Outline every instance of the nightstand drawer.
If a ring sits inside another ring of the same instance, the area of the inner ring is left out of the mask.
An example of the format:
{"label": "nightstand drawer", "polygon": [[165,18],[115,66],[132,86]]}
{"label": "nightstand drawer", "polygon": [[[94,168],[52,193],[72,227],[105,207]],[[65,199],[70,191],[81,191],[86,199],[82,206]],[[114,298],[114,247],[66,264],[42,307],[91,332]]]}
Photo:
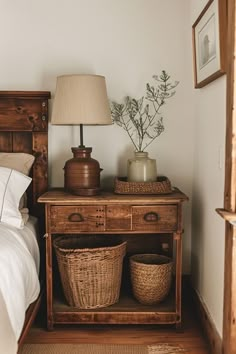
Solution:
{"label": "nightstand drawer", "polygon": [[50,232],[58,233],[65,232],[73,233],[74,232],[96,232],[105,230],[105,207],[103,206],[51,206]]}
{"label": "nightstand drawer", "polygon": [[113,205],[109,205],[111,206],[107,206],[106,215],[106,230],[109,231],[131,231],[131,206]]}
{"label": "nightstand drawer", "polygon": [[166,232],[173,231],[177,230],[177,207],[173,205],[162,205],[158,206],[132,206],[132,231],[151,231],[155,232],[159,231]]}

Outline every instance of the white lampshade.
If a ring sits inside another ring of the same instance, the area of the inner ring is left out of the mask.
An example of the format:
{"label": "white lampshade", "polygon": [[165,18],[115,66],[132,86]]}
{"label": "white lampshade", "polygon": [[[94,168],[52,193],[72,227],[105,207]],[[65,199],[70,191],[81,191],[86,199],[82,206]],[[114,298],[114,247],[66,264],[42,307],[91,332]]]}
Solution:
{"label": "white lampshade", "polygon": [[96,75],[89,75],[77,74],[75,75],[64,75],[57,78],[56,90],[52,112],[51,123],[57,125],[75,125],[79,124],[90,125],[96,124],[103,125],[112,124],[111,115],[104,76]]}

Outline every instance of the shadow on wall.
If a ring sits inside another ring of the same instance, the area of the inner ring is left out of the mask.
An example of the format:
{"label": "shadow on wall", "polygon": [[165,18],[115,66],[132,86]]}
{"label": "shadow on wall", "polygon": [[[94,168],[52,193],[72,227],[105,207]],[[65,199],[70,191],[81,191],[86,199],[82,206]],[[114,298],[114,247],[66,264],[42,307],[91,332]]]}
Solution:
{"label": "shadow on wall", "polygon": [[118,175],[120,177],[126,177],[127,175],[127,160],[134,157],[134,149],[132,145],[126,145],[123,150],[119,152],[117,165]]}
{"label": "shadow on wall", "polygon": [[101,172],[101,188],[105,190],[114,190],[114,182],[116,177],[126,177],[127,175],[127,160],[133,157],[134,155],[134,150],[132,146],[133,145],[126,145],[119,153],[117,159],[116,157],[115,175],[107,175],[103,177]]}
{"label": "shadow on wall", "polygon": [[191,277],[192,283],[198,288],[198,290],[201,285],[201,274],[202,268],[201,270],[199,266],[200,264],[199,255],[203,246],[204,242],[203,237],[204,212],[204,206],[202,202],[197,193],[194,193],[192,209],[192,234],[191,267]]}

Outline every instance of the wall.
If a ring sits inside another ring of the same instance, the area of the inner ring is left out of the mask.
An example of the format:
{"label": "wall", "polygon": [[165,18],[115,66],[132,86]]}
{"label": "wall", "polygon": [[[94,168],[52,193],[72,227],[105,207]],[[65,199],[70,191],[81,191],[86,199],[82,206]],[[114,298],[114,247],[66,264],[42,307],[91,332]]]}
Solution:
{"label": "wall", "polygon": [[[205,304],[220,335],[222,335],[223,311],[224,251],[224,222],[215,212],[216,207],[223,207],[224,179],[224,157],[225,135],[226,113],[226,76],[223,76],[201,89],[196,89],[194,93],[195,135],[194,139],[195,143],[193,182],[193,195],[192,214],[193,218],[192,231],[192,277],[194,286]],[[207,2],[207,0],[191,0],[191,14],[193,24],[202,10]]]}
{"label": "wall", "polygon": [[[159,74],[163,68],[176,80],[180,81],[176,95],[162,110],[165,120],[165,132],[150,146],[149,155],[157,160],[159,174],[167,175],[174,186],[178,186],[190,197],[190,201],[184,205],[185,226],[184,247],[184,272],[190,272],[191,226],[191,200],[193,169],[193,137],[191,36],[189,16],[190,7],[188,0],[128,0],[42,0],[37,2],[29,0],[0,0],[1,12],[0,31],[4,34],[1,43],[0,90],[50,90],[53,96],[55,91],[56,79],[58,75],[74,73],[92,73],[105,75],[109,97],[114,100],[120,100],[127,94],[137,97],[143,96],[146,82],[151,82],[152,74]],[[99,161],[102,168],[102,185],[113,185],[114,176],[126,174],[126,160],[133,155],[133,149],[125,133],[117,126],[107,126],[105,127],[85,127],[84,132],[85,145],[93,147],[93,157]],[[78,128],[51,126],[49,147],[50,169],[50,186],[63,186],[63,162],[71,157],[70,147],[79,144]]]}
{"label": "wall", "polygon": [[[224,223],[215,212],[215,208],[223,206],[225,114],[225,77],[221,77],[202,89],[193,91],[191,33],[191,26],[208,0],[119,0],[43,0],[39,1],[25,0],[0,0],[1,10],[0,18],[1,46],[0,90],[50,90],[53,96],[58,75],[73,73],[92,73],[105,75],[110,99],[120,100],[127,94],[139,97],[144,94],[145,83],[151,80],[152,75],[165,68],[173,78],[180,81],[176,94],[163,111],[165,119],[165,131],[150,147],[149,152],[150,156],[157,159],[159,173],[167,175],[171,181],[189,196],[190,201],[184,205],[184,273],[190,272],[190,257],[192,251],[192,267],[193,283],[206,305],[219,332],[221,334],[223,307],[223,283]],[[102,175],[102,185],[112,185],[114,176],[126,174],[126,159],[132,156],[133,149],[124,131],[115,125],[105,127],[85,127],[85,144],[93,147],[93,157],[98,159],[103,170]],[[50,170],[50,185],[55,186],[63,186],[63,162],[71,156],[70,147],[78,144],[78,128],[51,126],[49,146]],[[191,248],[191,205],[193,199],[193,231]]]}

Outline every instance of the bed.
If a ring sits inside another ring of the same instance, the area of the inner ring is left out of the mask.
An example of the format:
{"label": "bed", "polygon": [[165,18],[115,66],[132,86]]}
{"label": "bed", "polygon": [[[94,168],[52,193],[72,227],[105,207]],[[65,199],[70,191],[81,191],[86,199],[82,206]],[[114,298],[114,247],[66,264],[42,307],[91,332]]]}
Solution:
{"label": "bed", "polygon": [[[42,246],[42,236],[44,232],[44,211],[42,206],[37,203],[38,197],[48,189],[48,178],[47,174],[48,164],[47,152],[48,148],[48,101],[50,97],[50,92],[44,91],[0,91],[0,212],[0,265],[1,269],[0,278],[0,353],[15,354],[23,341],[37,313],[41,302],[43,286],[43,277],[42,262],[40,262],[40,250]],[[27,166],[23,158],[31,158]],[[14,206],[19,202],[19,210],[15,211]],[[27,172],[23,169],[27,167]]]}

